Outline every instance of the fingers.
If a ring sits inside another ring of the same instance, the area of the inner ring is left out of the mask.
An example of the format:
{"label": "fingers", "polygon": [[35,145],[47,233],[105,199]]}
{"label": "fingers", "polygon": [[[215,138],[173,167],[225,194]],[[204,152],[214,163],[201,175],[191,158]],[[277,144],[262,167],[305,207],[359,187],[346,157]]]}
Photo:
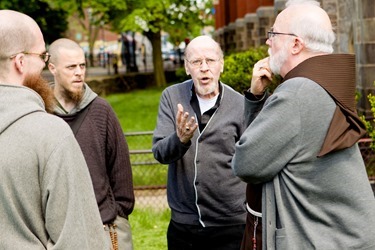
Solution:
{"label": "fingers", "polygon": [[251,81],[250,92],[254,94],[255,95],[262,95],[267,87],[270,83],[272,79],[272,73],[270,69],[268,60],[269,58],[268,57],[259,61],[254,65],[252,79]]}
{"label": "fingers", "polygon": [[181,104],[177,104],[177,108],[178,110],[176,115],[176,119],[177,125],[181,123],[181,121],[183,114],[183,106]]}
{"label": "fingers", "polygon": [[194,133],[198,127],[198,125],[195,121],[194,117],[191,117],[189,121],[185,124],[185,126],[180,129],[178,127],[177,130],[181,132],[177,132],[177,134],[179,138],[182,143],[187,143],[194,135]]}
{"label": "fingers", "polygon": [[188,112],[184,112],[183,106],[181,104],[177,104],[177,108],[178,108],[176,121],[177,123],[177,127],[181,129],[182,129],[182,128],[187,122],[187,121],[189,114]]}
{"label": "fingers", "polygon": [[183,129],[183,127],[190,127],[193,123],[194,125],[195,118],[192,116],[188,121],[189,114],[188,112],[184,112],[183,106],[181,104],[177,104],[177,108],[178,108],[176,121],[177,123],[177,128]]}
{"label": "fingers", "polygon": [[254,74],[258,77],[262,77],[261,78],[265,77],[269,79],[270,81],[272,78],[272,74],[271,70],[269,66],[269,57],[267,57],[265,58],[260,60],[254,65],[253,72],[253,76]]}
{"label": "fingers", "polygon": [[193,137],[194,133],[198,126],[198,125],[195,120],[195,116],[191,116],[189,120],[189,114],[188,112],[184,112],[183,107],[181,104],[176,105],[178,109],[177,113],[176,122],[177,135],[182,143],[186,143]]}
{"label": "fingers", "polygon": [[195,121],[195,118],[193,116],[185,123],[185,127],[186,131],[191,132],[195,133],[193,132],[197,129],[198,125]]}

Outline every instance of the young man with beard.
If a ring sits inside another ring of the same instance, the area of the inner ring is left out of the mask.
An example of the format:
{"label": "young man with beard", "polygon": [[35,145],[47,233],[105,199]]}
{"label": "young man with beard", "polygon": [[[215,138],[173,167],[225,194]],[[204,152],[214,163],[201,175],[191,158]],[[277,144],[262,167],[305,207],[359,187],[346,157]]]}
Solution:
{"label": "young man with beard", "polygon": [[218,80],[224,65],[223,54],[219,45],[210,36],[199,36],[192,40],[185,49],[185,71],[192,79],[169,87],[164,90],[161,97],[157,122],[153,140],[153,152],[156,159],[163,164],[169,164],[167,187],[167,195],[172,214],[167,234],[168,250],[179,250],[183,249],[206,250],[239,250],[245,225],[246,212],[245,207],[245,184],[232,173],[231,162],[235,145],[244,129],[243,116],[243,96]]}
{"label": "young man with beard", "polygon": [[104,99],[97,96],[85,82],[86,63],[83,49],[75,42],[68,39],[62,38],[53,42],[48,49],[51,56],[48,67],[54,78],[53,90],[57,104],[53,113],[64,119],[71,127],[82,150],[90,172],[99,209],[104,227],[107,233],[108,238],[112,240],[113,248],[123,250],[132,250],[132,242],[131,231],[128,218],[134,208],[134,196],[132,180],[132,173],[128,147],[120,124],[112,108]]}
{"label": "young man with beard", "polygon": [[79,146],[70,129],[61,119],[47,113],[44,109],[51,110],[53,95],[48,85],[40,76],[41,72],[49,58],[49,54],[45,50],[45,43],[40,29],[34,20],[28,16],[18,12],[9,10],[0,10],[0,142],[0,215],[1,219],[0,230],[0,249],[96,249],[101,250],[110,247],[103,232],[99,213],[96,206],[94,193],[85,161]]}
{"label": "young man with beard", "polygon": [[[262,192],[263,249],[375,249],[375,200],[368,179],[357,141],[365,133],[364,126],[356,114],[355,97],[355,56],[347,54],[332,54],[335,37],[329,17],[316,1],[288,1],[285,9],[277,17],[273,27],[268,33],[269,57],[255,64],[251,86],[246,96],[246,114],[248,127],[237,144],[233,164],[235,174],[251,185],[262,185]],[[278,74],[284,79],[271,96],[265,90],[273,74]],[[247,249],[252,249],[252,244],[248,240]]]}

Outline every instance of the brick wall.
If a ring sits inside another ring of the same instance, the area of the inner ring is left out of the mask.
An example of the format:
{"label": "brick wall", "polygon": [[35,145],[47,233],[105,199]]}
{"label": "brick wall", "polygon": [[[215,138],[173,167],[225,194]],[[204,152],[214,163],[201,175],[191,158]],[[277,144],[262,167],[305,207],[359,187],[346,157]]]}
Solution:
{"label": "brick wall", "polygon": [[[336,40],[334,46],[335,52],[342,53],[356,53],[357,85],[357,89],[361,96],[358,102],[358,111],[363,114],[369,119],[373,119],[370,105],[367,99],[368,93],[375,93],[375,88],[374,84],[375,78],[375,0],[319,0],[322,8],[326,10],[331,20],[336,32]],[[266,31],[270,29],[274,22],[276,15],[284,8],[286,0],[220,0],[215,3],[217,26],[213,37],[222,47],[224,53],[247,50],[250,47],[255,47],[265,44],[266,40]],[[246,7],[246,13],[242,10]],[[242,8],[236,11],[235,8]]]}

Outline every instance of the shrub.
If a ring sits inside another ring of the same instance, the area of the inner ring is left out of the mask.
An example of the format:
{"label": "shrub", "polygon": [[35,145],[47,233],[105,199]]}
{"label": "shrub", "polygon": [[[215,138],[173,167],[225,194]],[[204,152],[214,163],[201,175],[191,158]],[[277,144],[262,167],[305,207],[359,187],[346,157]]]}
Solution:
{"label": "shrub", "polygon": [[176,69],[176,78],[178,82],[182,82],[191,78],[190,76],[186,74],[185,68],[186,67],[182,66]]}
{"label": "shrub", "polygon": [[[256,48],[250,48],[249,50],[242,52],[238,52],[225,56],[224,61],[224,71],[221,75],[221,81],[227,84],[237,91],[241,93],[249,88],[251,80],[253,68],[254,64],[258,61],[268,56],[267,50],[269,46],[261,46]],[[272,91],[275,87],[276,82],[269,87]]]}
{"label": "shrub", "polygon": [[[366,120],[365,116],[363,115],[360,116],[366,127],[367,133],[368,136],[372,139],[371,148],[371,149],[375,151],[375,128],[373,124],[375,124],[375,95],[374,95],[370,93],[367,97],[369,101],[371,107],[371,111],[373,116],[373,120],[371,121]],[[356,100],[357,102],[359,98],[360,99],[361,96],[357,91],[356,96]],[[374,82],[374,87],[375,85],[375,80]]]}
{"label": "shrub", "polygon": [[[373,152],[369,154],[372,155],[375,153],[375,128],[374,126],[375,122],[375,118],[371,121],[372,120],[366,120],[366,116],[362,115],[360,117],[365,125],[366,126],[367,136],[372,139],[370,146],[370,147]],[[366,168],[368,176],[373,177],[375,177],[375,160],[372,158],[369,159],[366,164]],[[375,99],[375,95],[374,95],[370,93],[367,97],[369,101],[371,107],[371,111],[373,115],[373,117],[375,117]],[[357,91],[356,96],[356,100],[358,100],[361,96]],[[374,80],[374,84],[375,86],[375,82]]]}
{"label": "shrub", "polygon": [[[367,121],[365,122],[367,130],[369,135],[372,140],[371,148],[374,150],[375,150],[375,129],[370,121]],[[371,110],[373,115],[373,117],[375,117],[375,96],[373,94],[369,94],[368,97],[369,102],[371,106]],[[375,123],[375,119],[373,119],[373,121],[371,122]]]}
{"label": "shrub", "polygon": [[[372,140],[371,144],[370,146],[374,153],[375,149],[375,129],[373,124],[375,123],[375,119],[373,118],[373,120],[371,121],[366,121],[363,115],[362,118],[366,126],[367,133],[368,135]],[[373,158],[367,162],[366,167],[367,172],[368,176],[373,177],[375,177],[375,161]],[[371,106],[371,110],[373,115],[374,118],[375,117],[375,95],[371,94],[370,93],[367,97]]]}

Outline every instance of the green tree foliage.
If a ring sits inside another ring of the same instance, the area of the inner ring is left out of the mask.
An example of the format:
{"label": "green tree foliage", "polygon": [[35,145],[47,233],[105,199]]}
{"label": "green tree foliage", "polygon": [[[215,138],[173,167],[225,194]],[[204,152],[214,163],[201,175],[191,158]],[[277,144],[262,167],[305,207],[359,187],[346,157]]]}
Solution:
{"label": "green tree foliage", "polygon": [[[161,31],[169,33],[171,42],[177,44],[187,38],[191,38],[199,35],[203,27],[212,24],[213,20],[211,12],[213,4],[211,0],[106,0],[43,0],[55,9],[62,9],[68,11],[69,15],[78,18],[81,25],[84,29],[85,33],[89,40],[90,54],[92,54],[94,43],[102,26],[109,27],[118,32],[135,31],[143,33],[151,42],[153,50],[153,60],[155,81],[157,86],[166,86],[161,49]],[[37,0],[30,0],[30,4]]]}
{"label": "green tree foliage", "polygon": [[[224,57],[224,71],[221,75],[221,81],[227,84],[237,91],[241,93],[249,88],[251,81],[252,73],[254,64],[258,61],[268,56],[267,52],[268,46],[261,46],[257,48],[250,48],[248,51],[232,53]],[[269,87],[269,90],[272,92],[280,81],[280,78],[275,78],[272,83]]]}
{"label": "green tree foliage", "polygon": [[170,34],[170,39],[172,43],[177,44],[187,38],[191,38],[199,34],[203,27],[213,23],[211,12],[213,4],[211,0],[98,0],[94,1],[88,0],[44,0],[54,7],[67,10],[70,16],[77,17],[85,31],[89,41],[90,52],[92,52],[94,43],[100,29],[104,24],[106,28],[110,27],[116,32],[137,31],[143,33],[151,42],[153,50],[153,62],[155,79],[157,86],[165,86],[166,82],[164,72],[161,48],[161,32],[164,31]]}
{"label": "green tree foliage", "polygon": [[164,31],[170,34],[170,38],[173,43],[177,44],[187,37],[193,37],[199,34],[203,27],[212,21],[210,14],[212,4],[211,0],[202,1],[192,0],[127,0],[127,9],[125,12],[119,11],[113,11],[110,13],[113,26],[117,31],[138,31],[143,33],[151,42],[153,50],[153,55],[154,75],[157,86],[165,86],[166,82],[164,73],[161,49],[161,32]]}
{"label": "green tree foliage", "polygon": [[58,38],[62,36],[68,27],[67,19],[68,15],[67,10],[60,8],[54,8],[44,1],[40,0],[0,0],[0,9],[6,9],[15,10],[26,14],[32,17],[37,22],[41,29],[43,33],[46,43],[49,44]]}
{"label": "green tree foliage", "polygon": [[100,29],[109,27],[108,25],[111,21],[110,12],[116,12],[125,11],[127,7],[126,5],[126,1],[122,0],[97,0],[93,1],[89,0],[43,0],[48,2],[52,7],[67,10],[72,22],[74,23],[78,23],[79,29],[83,32],[85,36],[88,40],[90,55],[90,65],[93,65],[93,54],[94,44],[97,39]]}

